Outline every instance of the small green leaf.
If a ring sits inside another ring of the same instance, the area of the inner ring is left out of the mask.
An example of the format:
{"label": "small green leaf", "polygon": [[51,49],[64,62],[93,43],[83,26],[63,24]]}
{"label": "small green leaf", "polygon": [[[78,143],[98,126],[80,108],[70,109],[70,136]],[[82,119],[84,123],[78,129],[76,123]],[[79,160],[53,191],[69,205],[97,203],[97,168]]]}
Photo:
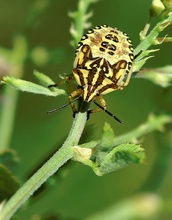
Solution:
{"label": "small green leaf", "polygon": [[99,143],[99,141],[91,141],[80,145],[80,147],[84,148],[88,148],[92,149],[96,148]]}
{"label": "small green leaf", "polygon": [[98,149],[96,153],[96,160],[99,165],[101,162],[107,154],[107,152],[108,154],[113,147],[114,149],[114,136],[115,138],[114,132],[110,125],[108,123],[104,123],[106,124],[104,125],[102,135],[99,146],[98,145]]}
{"label": "small green leaf", "polygon": [[159,51],[159,49],[152,49],[154,50],[149,50],[141,51],[141,54],[139,50],[139,52],[135,52],[135,54],[140,53],[138,57],[136,58],[134,62],[133,73],[136,72],[136,73],[140,71],[140,69],[147,61],[149,59],[155,56],[149,54]]}
{"label": "small green leaf", "polygon": [[141,163],[145,160],[145,156],[144,149],[139,146],[141,145],[131,144],[123,144],[117,145],[119,146],[114,145],[114,132],[108,123],[105,123],[101,140],[99,141],[95,141],[89,142],[80,146],[74,146],[73,149],[74,155],[73,159],[91,167],[95,173],[99,176],[101,176],[107,173],[115,171],[123,168],[133,164],[137,164]]}
{"label": "small green leaf", "polygon": [[21,91],[37,94],[40,94],[50,96],[56,96],[60,95],[65,94],[65,91],[60,89],[57,89],[57,91],[51,91],[51,90],[47,88],[31,82],[19,79],[17,79],[13,77],[5,76],[7,77],[4,77],[2,82],[12,87]]}
{"label": "small green leaf", "polygon": [[129,144],[122,144],[114,148],[108,153],[103,152],[101,153],[100,151],[100,156],[98,156],[98,152],[97,151],[94,155],[94,149],[85,148],[77,146],[74,146],[73,149],[74,155],[73,159],[82,163],[85,165],[90,166],[93,170],[98,176],[101,176],[110,172],[112,172],[126,167],[130,165],[143,163],[145,159],[145,156],[144,149],[139,146],[141,145]]}
{"label": "small green leaf", "polygon": [[102,137],[100,143],[100,150],[102,151],[106,151],[113,147],[114,145],[113,141],[114,139],[114,132],[110,125],[107,123],[106,122],[103,128],[103,132]]}
{"label": "small green leaf", "polygon": [[41,84],[42,85],[47,87],[51,85],[54,85],[55,83],[51,78],[44,74],[36,70],[34,70],[34,73],[33,73],[36,78],[38,79]]}
{"label": "small green leaf", "polygon": [[144,149],[139,146],[141,145],[129,144],[121,144],[113,149],[113,150],[104,157],[102,161],[99,161],[99,163],[98,167],[99,167],[98,171],[98,175],[102,175],[125,167],[129,165],[140,163],[143,163],[145,156]]}

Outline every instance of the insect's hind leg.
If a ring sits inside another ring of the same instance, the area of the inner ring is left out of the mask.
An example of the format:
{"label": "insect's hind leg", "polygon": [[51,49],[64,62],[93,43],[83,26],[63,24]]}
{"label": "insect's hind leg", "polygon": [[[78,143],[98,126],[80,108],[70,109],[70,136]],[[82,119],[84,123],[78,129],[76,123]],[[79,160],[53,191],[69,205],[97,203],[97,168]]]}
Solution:
{"label": "insect's hind leg", "polygon": [[92,113],[98,112],[102,110],[105,112],[117,121],[122,124],[123,122],[118,118],[106,109],[107,107],[107,105],[103,97],[101,96],[96,97],[99,99],[100,104],[95,101],[96,100],[92,101],[100,108],[92,109],[94,110],[89,110],[88,115],[89,118],[89,114]]}
{"label": "insect's hind leg", "polygon": [[[97,96],[98,99],[102,108],[97,108],[90,110],[89,109],[89,114],[98,112],[104,110],[106,110],[107,106],[107,105],[103,97],[101,96]],[[94,100],[93,102],[95,103]]]}
{"label": "insect's hind leg", "polygon": [[100,105],[99,104],[97,105],[97,103],[98,102],[93,101],[97,106],[99,105],[100,106],[102,107],[100,108],[101,107],[93,109],[92,109],[88,111],[87,119],[88,117],[88,120],[91,113],[95,113],[103,110],[105,111],[107,107],[107,105],[103,97],[99,95],[100,96],[97,96],[98,99],[100,103]]}

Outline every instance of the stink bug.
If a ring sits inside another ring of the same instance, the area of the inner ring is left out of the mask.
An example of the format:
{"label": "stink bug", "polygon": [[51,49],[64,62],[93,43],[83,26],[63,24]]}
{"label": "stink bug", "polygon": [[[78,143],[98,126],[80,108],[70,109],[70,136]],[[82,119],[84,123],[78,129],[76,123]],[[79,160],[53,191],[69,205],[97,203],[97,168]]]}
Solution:
{"label": "stink bug", "polygon": [[[118,121],[121,122],[118,118],[106,110],[106,103],[102,95],[109,93],[116,90],[121,90],[128,85],[131,75],[132,71],[132,67],[134,59],[134,51],[131,40],[126,33],[122,32],[116,28],[111,27],[106,25],[101,25],[94,28],[88,31],[81,39],[77,46],[75,54],[75,58],[73,66],[73,74],[76,81],[79,86],[79,88],[70,94],[69,99],[69,103],[71,106],[74,113],[78,112],[77,111],[73,103],[75,98],[81,96],[85,102],[90,102],[92,101],[100,108],[91,110],[88,112],[96,112],[102,109],[107,113],[113,117]],[[99,100],[100,104],[96,103],[96,98]]]}

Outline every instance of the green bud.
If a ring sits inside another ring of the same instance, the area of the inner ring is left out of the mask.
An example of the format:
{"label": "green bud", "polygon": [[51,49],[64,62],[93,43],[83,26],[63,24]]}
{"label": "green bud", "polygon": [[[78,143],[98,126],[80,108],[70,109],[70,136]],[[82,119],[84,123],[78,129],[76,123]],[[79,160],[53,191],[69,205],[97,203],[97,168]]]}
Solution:
{"label": "green bud", "polygon": [[165,8],[161,0],[153,0],[152,3],[150,10],[150,16],[153,17],[159,15]]}
{"label": "green bud", "polygon": [[172,11],[172,0],[162,0],[163,5],[164,5],[167,10],[168,11],[170,11],[168,12]]}

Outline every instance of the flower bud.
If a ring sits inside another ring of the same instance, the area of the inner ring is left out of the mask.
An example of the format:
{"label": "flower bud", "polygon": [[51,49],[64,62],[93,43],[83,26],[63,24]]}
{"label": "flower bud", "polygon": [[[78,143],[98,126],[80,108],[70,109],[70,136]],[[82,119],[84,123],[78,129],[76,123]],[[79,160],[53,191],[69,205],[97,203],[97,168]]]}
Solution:
{"label": "flower bud", "polygon": [[161,0],[153,0],[152,3],[150,10],[150,16],[153,17],[159,15],[165,8]]}

